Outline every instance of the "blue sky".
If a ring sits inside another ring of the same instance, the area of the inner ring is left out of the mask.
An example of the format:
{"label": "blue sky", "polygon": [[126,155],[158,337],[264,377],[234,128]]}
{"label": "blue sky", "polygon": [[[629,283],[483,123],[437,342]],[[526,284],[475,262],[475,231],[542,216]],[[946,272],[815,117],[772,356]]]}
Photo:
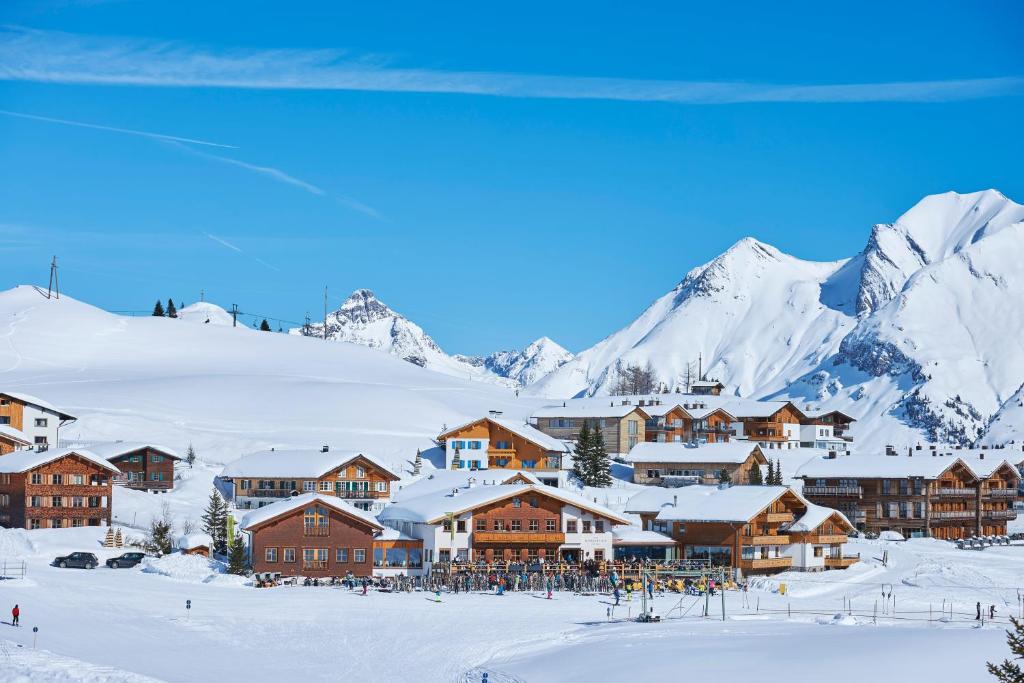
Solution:
{"label": "blue sky", "polygon": [[156,298],[195,301],[201,289],[216,303],[289,320],[320,315],[325,284],[335,306],[354,288],[365,287],[420,324],[449,352],[478,353],[520,346],[543,334],[578,352],[626,323],[692,269],[748,234],[799,257],[833,261],[861,250],[873,223],[892,221],[927,193],[995,188],[1024,202],[1021,123],[1024,118],[1024,10],[1019,3],[749,4],[719,9],[668,3],[627,10],[622,3],[519,3],[504,10],[479,4],[307,3],[299,14],[294,4],[14,0],[0,11],[0,249],[6,256],[1,285],[46,282],[48,258],[56,252],[66,293],[111,310],[148,309]]}

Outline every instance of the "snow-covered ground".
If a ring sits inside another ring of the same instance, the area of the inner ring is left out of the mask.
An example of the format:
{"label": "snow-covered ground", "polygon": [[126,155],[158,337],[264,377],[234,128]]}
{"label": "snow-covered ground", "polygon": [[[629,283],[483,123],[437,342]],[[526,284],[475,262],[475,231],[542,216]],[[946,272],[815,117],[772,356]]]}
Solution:
{"label": "snow-covered ground", "polygon": [[[62,570],[47,565],[54,556],[72,549],[90,550],[103,559],[114,553],[99,547],[102,529],[0,530],[0,553],[27,559],[27,578],[0,582],[0,602],[4,615],[15,602],[21,605],[23,629],[0,624],[0,680],[139,681],[151,678],[168,681],[215,680],[237,676],[243,663],[247,681],[292,680],[480,681],[485,670],[491,681],[586,681],[715,674],[722,680],[738,680],[753,673],[763,681],[820,681],[823,672],[839,683],[883,675],[885,680],[985,680],[984,663],[1006,657],[1004,632],[1008,615],[1019,613],[1018,590],[1024,589],[1024,545],[963,552],[942,541],[855,542],[849,550],[862,553],[863,562],[848,570],[814,574],[788,574],[756,582],[750,593],[726,592],[724,622],[719,598],[710,601],[710,617],[699,616],[705,600],[672,593],[655,596],[654,608],[667,619],[662,624],[642,625],[628,620],[640,609],[637,597],[608,614],[611,596],[556,593],[554,601],[532,593],[443,595],[440,604],[424,593],[366,595],[330,587],[255,589],[221,572],[220,564],[196,557],[169,556],[133,569]],[[975,602],[997,605],[997,623],[976,629]],[[32,626],[39,626],[38,651],[32,651]],[[951,607],[952,621],[939,620]]]}

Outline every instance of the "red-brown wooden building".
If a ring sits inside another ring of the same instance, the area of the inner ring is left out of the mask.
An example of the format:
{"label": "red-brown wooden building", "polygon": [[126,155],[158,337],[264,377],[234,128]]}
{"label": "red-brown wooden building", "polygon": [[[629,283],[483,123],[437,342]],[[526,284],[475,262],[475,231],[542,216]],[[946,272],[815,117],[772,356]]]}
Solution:
{"label": "red-brown wooden building", "polygon": [[39,452],[26,450],[14,452],[0,457],[0,526],[34,529],[109,525],[111,521],[111,477],[119,473],[116,467],[101,457],[83,449],[64,449]]}
{"label": "red-brown wooden building", "polygon": [[165,492],[174,488],[174,466],[181,458],[177,452],[169,448],[148,443],[118,441],[107,443],[92,444],[86,447],[90,451],[108,460],[120,470],[120,474],[114,477],[113,483],[133,489],[160,492]]}

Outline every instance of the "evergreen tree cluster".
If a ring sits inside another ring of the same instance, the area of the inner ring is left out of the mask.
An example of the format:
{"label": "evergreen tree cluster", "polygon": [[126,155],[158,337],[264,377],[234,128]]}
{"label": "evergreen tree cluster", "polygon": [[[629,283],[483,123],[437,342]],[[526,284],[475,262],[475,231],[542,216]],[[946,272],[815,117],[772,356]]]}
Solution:
{"label": "evergreen tree cluster", "polygon": [[146,544],[147,551],[158,553],[162,555],[167,554],[173,551],[173,538],[172,540],[173,522],[166,502],[163,507],[161,516],[152,520],[150,528],[149,538]]}
{"label": "evergreen tree cluster", "polygon": [[763,483],[766,485],[783,485],[783,478],[781,470],[781,461],[773,461],[769,458],[767,472]]}
{"label": "evergreen tree cluster", "polygon": [[245,550],[244,543],[239,533],[237,531],[228,548],[228,563],[227,572],[236,575],[248,575],[248,567]]}
{"label": "evergreen tree cluster", "polygon": [[176,307],[172,299],[167,300],[166,310],[160,299],[156,301],[152,314],[152,316],[159,317],[177,318],[178,307]]}
{"label": "evergreen tree cluster", "polygon": [[212,538],[215,552],[223,554],[228,552],[227,543],[227,521],[229,513],[228,506],[215,487],[211,492],[206,510],[202,516],[202,530]]}
{"label": "evergreen tree cluster", "polygon": [[611,485],[612,479],[610,469],[610,460],[605,447],[603,436],[599,427],[592,430],[585,420],[574,446],[574,458],[573,473],[585,486],[606,487]]}

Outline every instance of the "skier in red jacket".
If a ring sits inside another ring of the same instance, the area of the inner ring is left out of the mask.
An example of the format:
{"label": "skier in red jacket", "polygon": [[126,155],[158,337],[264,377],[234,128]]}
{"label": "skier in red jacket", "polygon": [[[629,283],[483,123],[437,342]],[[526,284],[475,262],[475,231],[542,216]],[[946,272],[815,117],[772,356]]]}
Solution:
{"label": "skier in red jacket", "polygon": [[19,624],[20,610],[18,605],[16,604],[12,610],[12,625],[17,627]]}

